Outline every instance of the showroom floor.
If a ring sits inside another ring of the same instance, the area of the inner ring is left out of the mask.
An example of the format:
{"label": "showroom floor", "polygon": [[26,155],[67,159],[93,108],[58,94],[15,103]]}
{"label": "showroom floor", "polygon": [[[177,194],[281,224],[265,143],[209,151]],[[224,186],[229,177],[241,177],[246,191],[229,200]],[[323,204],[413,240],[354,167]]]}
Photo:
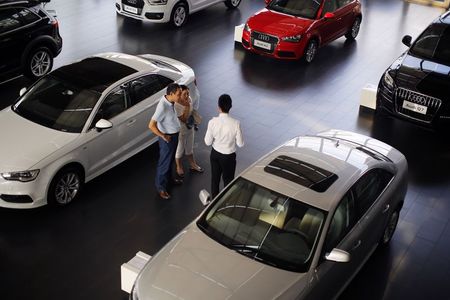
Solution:
{"label": "showroom floor", "polygon": [[[404,34],[415,36],[443,11],[439,9],[390,0],[363,0],[363,22],[360,34],[355,43],[348,43],[342,38],[321,49],[315,61],[310,66],[297,62],[283,62],[248,54],[233,44],[234,26],[242,23],[252,14],[263,6],[264,0],[245,0],[237,11],[227,11],[222,4],[193,15],[183,29],[176,30],[164,25],[143,24],[116,17],[113,0],[54,0],[47,7],[57,9],[61,34],[64,40],[63,51],[55,61],[56,67],[97,52],[116,51],[134,54],[155,53],[178,59],[194,67],[201,96],[201,113],[206,121],[216,114],[216,99],[222,93],[229,93],[234,99],[232,114],[241,120],[246,142],[245,147],[238,150],[238,171],[242,170],[272,148],[296,135],[311,134],[330,128],[350,130],[369,135],[395,146],[407,156],[410,168],[408,193],[397,231],[389,249],[375,253],[343,294],[340,299],[448,299],[450,294],[450,222],[450,141],[447,133],[437,133],[387,117],[359,111],[359,98],[362,87],[369,83],[376,85],[384,69],[406,48],[400,42]],[[0,210],[0,298],[5,299],[127,299],[127,295],[120,290],[120,265],[130,259],[139,249],[152,255],[203,210],[197,194],[203,188],[209,188],[209,150],[203,143],[204,123],[197,134],[195,151],[198,162],[207,170],[203,175],[187,174],[184,185],[172,190],[173,198],[168,201],[157,198],[154,183],[157,147],[153,146],[89,183],[78,201],[62,209],[47,207],[31,210]],[[25,78],[18,78],[0,85],[0,108],[6,107],[14,101],[20,88],[31,84]]]}

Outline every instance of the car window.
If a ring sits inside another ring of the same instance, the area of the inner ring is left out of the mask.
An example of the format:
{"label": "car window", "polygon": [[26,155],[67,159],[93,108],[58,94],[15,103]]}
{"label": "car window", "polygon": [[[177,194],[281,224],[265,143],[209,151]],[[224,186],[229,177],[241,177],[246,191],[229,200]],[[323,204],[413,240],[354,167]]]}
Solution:
{"label": "car window", "polygon": [[65,80],[51,75],[47,75],[40,80],[22,97],[13,106],[13,110],[18,114],[31,121],[50,128],[66,132],[72,132],[77,133],[81,132],[87,120],[99,98],[100,94],[91,90],[85,89]]}
{"label": "car window", "polygon": [[104,100],[101,105],[92,123],[91,124],[91,128],[95,126],[95,125],[100,119],[104,119],[109,120],[127,109],[128,105],[127,104],[127,95],[125,89],[120,87],[116,87],[118,88],[113,89]]}
{"label": "car window", "polygon": [[16,9],[3,9],[5,10],[0,10],[0,33],[2,33],[10,31],[18,28],[22,25],[20,17]]}
{"label": "car window", "polygon": [[434,60],[440,63],[450,65],[450,26],[443,24],[432,24],[423,32],[415,42],[411,48],[410,52],[414,55],[430,60]]}
{"label": "car window", "polygon": [[338,245],[347,234],[353,227],[356,223],[356,211],[354,199],[351,192],[348,192],[342,199],[339,204],[335,211],[326,237],[325,244],[325,252],[329,252]]}
{"label": "car window", "polygon": [[174,81],[160,75],[154,74],[150,74],[152,75],[147,75],[133,80],[129,83],[129,87],[131,98],[131,106],[136,104],[149,97],[155,94],[165,88],[170,83]]}
{"label": "car window", "polygon": [[197,224],[210,237],[227,247],[251,258],[276,267],[293,271],[304,272],[308,270],[325,218],[325,212],[316,208],[281,194],[242,178],[238,178],[205,213],[199,220]]}
{"label": "car window", "polygon": [[25,25],[28,24],[32,23],[40,19],[36,14],[27,9],[23,8],[24,9],[20,9],[18,13],[22,18],[22,20]]}
{"label": "car window", "polygon": [[379,196],[393,177],[393,175],[386,171],[381,169],[375,169],[368,172],[364,175],[357,181],[353,187],[355,197],[355,201],[357,205],[358,214],[358,218],[362,217],[366,212],[367,210],[374,202]]}
{"label": "car window", "polygon": [[338,7],[342,7],[348,4],[354,0],[337,0],[337,3]]}
{"label": "car window", "polygon": [[337,5],[336,0],[325,0],[322,12],[322,17],[328,12],[332,12],[336,11],[337,7]]}
{"label": "car window", "polygon": [[267,7],[268,9],[283,13],[305,18],[311,19],[315,19],[318,10],[320,6],[321,2],[320,0],[300,0],[302,1],[294,0],[272,0]]}

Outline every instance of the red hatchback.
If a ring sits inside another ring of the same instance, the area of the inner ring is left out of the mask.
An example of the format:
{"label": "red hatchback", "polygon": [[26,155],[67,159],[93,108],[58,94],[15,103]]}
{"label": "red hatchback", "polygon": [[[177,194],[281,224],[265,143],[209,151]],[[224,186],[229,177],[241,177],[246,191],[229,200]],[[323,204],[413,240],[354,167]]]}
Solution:
{"label": "red hatchback", "polygon": [[359,0],[266,0],[267,7],[249,18],[244,28],[242,39],[242,46],[252,52],[281,59],[298,59],[303,56],[306,62],[310,62],[314,59],[318,48],[344,35],[349,39],[355,39],[358,34],[362,18],[361,9],[361,4]]}

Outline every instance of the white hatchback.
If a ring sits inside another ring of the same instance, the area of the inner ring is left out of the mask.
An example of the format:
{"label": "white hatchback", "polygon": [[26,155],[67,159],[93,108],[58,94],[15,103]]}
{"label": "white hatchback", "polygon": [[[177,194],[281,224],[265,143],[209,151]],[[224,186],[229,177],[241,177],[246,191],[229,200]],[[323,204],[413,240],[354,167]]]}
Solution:
{"label": "white hatchback", "polygon": [[152,144],[157,139],[147,127],[158,101],[165,93],[166,86],[173,82],[187,85],[190,89],[193,100],[198,101],[199,93],[195,83],[195,72],[188,66],[178,61],[165,57],[150,54],[135,56],[119,53],[102,53],[62,67],[48,74],[39,80],[27,90],[23,89],[17,102],[10,107],[0,111],[0,139],[2,143],[0,150],[0,206],[14,208],[34,208],[48,203],[66,205],[76,198],[84,183],[96,177]]}
{"label": "white hatchback", "polygon": [[170,22],[174,27],[181,27],[186,23],[188,15],[216,4],[222,2],[230,9],[234,9],[238,7],[241,1],[242,0],[116,0],[116,9],[117,13],[126,17],[158,23],[166,23]]}

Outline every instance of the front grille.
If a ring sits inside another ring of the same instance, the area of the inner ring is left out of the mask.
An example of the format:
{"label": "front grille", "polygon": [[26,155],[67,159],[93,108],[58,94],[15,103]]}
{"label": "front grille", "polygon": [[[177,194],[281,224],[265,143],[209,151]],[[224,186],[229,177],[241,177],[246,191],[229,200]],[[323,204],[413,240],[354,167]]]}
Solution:
{"label": "front grille", "polygon": [[142,9],[144,6],[144,1],[142,0],[122,0],[122,4],[123,4],[134,7]]}
{"label": "front grille", "polygon": [[[440,99],[419,93],[406,89],[402,88],[398,88],[395,92],[395,108],[398,113],[413,119],[429,123],[432,121],[439,110],[441,106],[442,102]],[[405,100],[413,103],[427,107],[426,114],[422,114],[408,109],[403,108],[403,104]]]}
{"label": "front grille", "polygon": [[[278,37],[263,33],[255,31],[252,31],[251,36],[251,43],[254,48],[261,51],[269,53],[273,53],[279,40]],[[266,49],[255,45],[255,40],[257,40],[268,43],[271,45],[270,49]]]}
{"label": "front grille", "polygon": [[31,197],[27,195],[12,195],[2,194],[0,197],[1,199],[7,202],[14,203],[32,203],[33,201]]}

